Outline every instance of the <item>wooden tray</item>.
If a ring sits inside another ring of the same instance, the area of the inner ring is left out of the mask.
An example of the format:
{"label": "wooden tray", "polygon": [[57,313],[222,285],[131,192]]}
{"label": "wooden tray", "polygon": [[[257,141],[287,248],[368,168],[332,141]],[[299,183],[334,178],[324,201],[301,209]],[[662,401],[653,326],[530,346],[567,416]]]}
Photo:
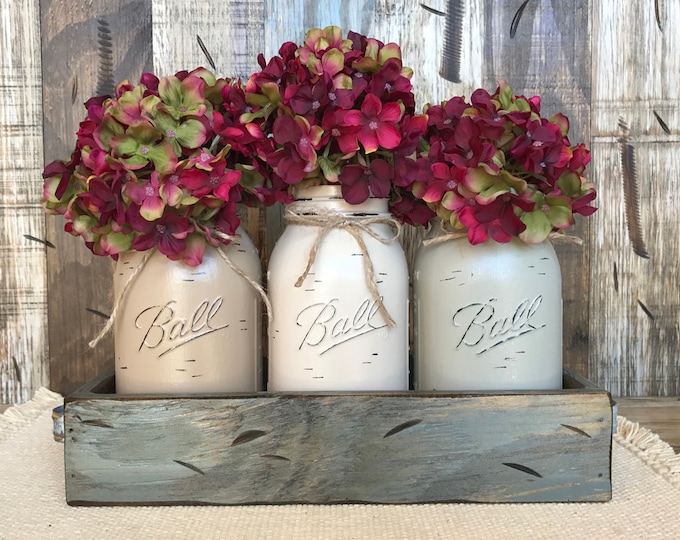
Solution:
{"label": "wooden tray", "polygon": [[611,497],[612,400],[608,392],[565,370],[563,390],[539,392],[452,393],[448,392],[332,393],[299,394],[273,393],[157,396],[115,394],[113,373],[103,375],[64,399],[66,496],[69,505],[166,504],[365,503],[608,501]]}

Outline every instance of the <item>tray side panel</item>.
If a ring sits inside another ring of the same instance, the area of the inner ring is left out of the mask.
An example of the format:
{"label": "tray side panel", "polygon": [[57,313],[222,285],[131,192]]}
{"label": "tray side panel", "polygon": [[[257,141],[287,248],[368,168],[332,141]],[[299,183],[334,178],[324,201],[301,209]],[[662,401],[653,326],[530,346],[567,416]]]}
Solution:
{"label": "tray side panel", "polygon": [[400,503],[462,501],[491,502],[605,501],[611,498],[611,408],[607,393],[598,394],[449,397],[401,397],[366,395],[213,399],[124,400],[104,399],[70,401],[65,407],[65,454],[67,501],[71,504],[196,504],[341,503],[347,502]]}

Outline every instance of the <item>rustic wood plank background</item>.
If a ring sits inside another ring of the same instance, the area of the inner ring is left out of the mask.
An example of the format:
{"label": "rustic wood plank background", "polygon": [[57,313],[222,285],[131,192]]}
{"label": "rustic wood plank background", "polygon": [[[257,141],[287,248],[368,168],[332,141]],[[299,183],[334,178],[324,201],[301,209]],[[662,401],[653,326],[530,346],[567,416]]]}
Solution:
{"label": "rustic wood plank background", "polygon": [[[145,69],[163,75],[209,63],[196,41],[199,35],[215,62],[218,75],[246,78],[255,68],[258,51],[270,57],[284,40],[301,41],[307,28],[335,24],[402,45],[405,63],[414,67],[417,103],[437,102],[456,94],[467,95],[481,85],[492,91],[498,78],[506,78],[518,93],[541,94],[545,116],[562,110],[571,120],[572,142],[585,141],[592,149],[591,177],[598,185],[600,211],[588,220],[581,220],[573,232],[585,240],[584,246],[557,244],[563,271],[565,310],[565,364],[618,395],[677,395],[679,386],[680,304],[678,189],[680,114],[678,110],[679,38],[673,29],[680,20],[680,6],[675,2],[659,2],[658,21],[654,2],[643,0],[574,1],[530,0],[519,18],[515,18],[522,1],[467,0],[460,17],[455,17],[450,0],[325,0],[190,2],[179,0],[0,0],[2,47],[0,99],[0,211],[2,259],[0,263],[0,402],[26,401],[41,384],[61,392],[70,392],[112,363],[112,339],[106,339],[92,352],[86,345],[105,321],[94,312],[109,313],[111,305],[110,261],[92,256],[81,241],[62,233],[63,221],[50,216],[44,221],[38,203],[43,163],[70,153],[85,99],[125,77],[135,81]],[[279,209],[247,211],[245,226],[266,260],[282,226]],[[621,139],[620,119],[629,128],[627,145],[636,160],[636,177],[624,183],[620,157]],[[450,67],[451,40],[460,34],[460,69],[455,83]],[[637,207],[640,215],[637,239],[627,229]],[[410,233],[404,242],[412,255],[420,235]],[[45,238],[57,247],[53,250],[23,235]],[[624,185],[637,187],[636,197],[624,197]],[[641,257],[632,249],[643,241],[648,257]],[[666,123],[667,133],[654,113]]]}
{"label": "rustic wood plank background", "polygon": [[[680,71],[679,38],[673,29],[680,21],[680,3],[660,2],[659,25],[656,20],[653,2],[616,0],[603,3],[594,1],[591,15],[593,51],[600,51],[593,59],[592,136],[593,167],[591,173],[600,190],[600,211],[593,216],[590,240],[591,256],[590,341],[589,371],[592,377],[621,395],[677,395],[680,391],[680,222],[678,209],[680,186],[680,154],[678,150],[680,127],[678,75]],[[638,201],[626,201],[620,161],[619,118],[630,128],[629,142],[636,158]],[[648,258],[636,254],[627,227],[627,220],[634,202],[639,206],[640,221],[639,234],[646,247]],[[654,115],[655,110],[670,130],[666,133]]]}
{"label": "rustic wood plank background", "polygon": [[[44,115],[44,146],[45,162],[69,156],[75,144],[75,134],[85,113],[83,103],[92,95],[112,92],[115,83],[126,78],[136,82],[144,71],[152,70],[151,0],[40,0],[42,50],[42,76]],[[47,238],[57,247],[47,253],[49,345],[50,388],[63,392],[69,392],[113,361],[113,341],[111,333],[93,351],[87,344],[99,331],[106,321],[100,314],[110,313],[112,302],[112,263],[110,259],[93,256],[82,240],[63,233],[63,218],[48,217],[47,222]]]}
{"label": "rustic wood plank background", "polygon": [[11,0],[0,0],[0,190],[2,194],[0,200],[0,369],[0,402],[21,402],[31,397],[34,390],[49,383],[49,373],[47,361],[47,306],[45,268],[46,245],[30,238],[45,239],[45,222],[39,201],[42,189],[39,179],[43,165],[42,136],[42,116],[40,70],[40,34],[38,22],[38,1],[24,1],[16,3]]}

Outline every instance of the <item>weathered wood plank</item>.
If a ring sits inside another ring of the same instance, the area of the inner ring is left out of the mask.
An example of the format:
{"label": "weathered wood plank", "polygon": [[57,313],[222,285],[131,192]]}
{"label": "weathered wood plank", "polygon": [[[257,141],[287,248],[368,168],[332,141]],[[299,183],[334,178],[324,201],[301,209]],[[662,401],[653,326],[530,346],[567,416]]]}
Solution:
{"label": "weathered wood plank", "polygon": [[[543,115],[548,117],[557,112],[565,113],[570,118],[570,139],[573,143],[590,142],[591,55],[589,29],[589,2],[585,0],[574,2],[529,2],[521,15],[513,38],[510,31],[520,3],[486,0],[485,4],[483,36],[483,86],[492,91],[496,86],[498,79],[505,78],[517,94],[540,95]],[[570,233],[580,237],[586,242],[583,246],[562,242],[554,244],[562,267],[564,311],[564,365],[589,377],[589,317],[602,317],[601,313],[591,314],[588,300],[590,289],[589,263],[591,250],[589,221],[581,219]]]}
{"label": "weathered wood plank", "polygon": [[[172,74],[180,70],[203,66],[214,71],[218,76],[247,79],[258,68],[257,55],[263,51],[264,16],[264,0],[229,0],[217,3],[195,2],[186,2],[182,0],[154,0],[152,5],[153,27],[153,56],[154,70],[159,76]],[[198,42],[198,35],[215,64],[213,69]]]}
{"label": "weathered wood plank", "polygon": [[[661,2],[664,32],[658,29],[652,5],[641,1],[612,0],[606,3],[594,2],[592,8],[593,51],[600,51],[593,60],[592,139],[594,179],[599,188],[600,211],[594,215],[591,224],[593,254],[590,262],[591,302],[591,378],[619,396],[677,395],[680,390],[678,355],[680,348],[680,292],[678,196],[680,185],[677,173],[680,163],[677,101],[680,97],[678,38],[671,29],[680,21],[680,4],[671,2]],[[637,197],[626,196],[620,156],[621,119],[630,131],[628,141],[636,161]],[[648,258],[635,253],[632,240],[639,237],[645,246]],[[640,225],[633,236],[628,230],[628,220],[638,212]],[[670,130],[667,134],[655,116],[655,110]]]}
{"label": "weathered wood plank", "polygon": [[160,397],[84,393],[67,398],[65,408],[65,448],[67,501],[71,504],[147,504],[343,503],[348,502],[392,503],[461,501],[492,502],[605,501],[611,498],[610,474],[612,413],[609,394],[596,388],[569,391],[488,394],[412,393],[358,394],[274,394]]}
{"label": "weathered wood plank", "polygon": [[616,402],[618,409],[618,414],[649,429],[674,448],[676,452],[680,452],[680,400],[676,397],[666,397],[664,398],[617,398]]}
{"label": "weathered wood plank", "polygon": [[[97,0],[93,2],[82,0],[41,0],[42,64],[45,139],[44,150],[46,162],[67,158],[75,145],[75,134],[85,113],[82,103],[94,94],[113,91],[113,83],[126,78],[137,80],[142,72],[151,70],[151,0]],[[67,394],[113,362],[113,341],[110,335],[93,350],[88,349],[88,342],[96,336],[105,321],[87,309],[107,313],[111,311],[112,263],[109,259],[94,256],[86,248],[81,238],[71,237],[63,232],[63,219],[48,217],[47,222],[47,238],[57,246],[48,252],[50,386],[52,390]]]}
{"label": "weathered wood plank", "polygon": [[[157,0],[152,2],[153,34],[153,58],[154,72],[160,76],[172,74],[180,70],[189,70],[202,66],[215,72],[217,76],[245,80],[258,69],[257,55],[264,51],[264,0],[232,0],[221,2],[187,2],[183,0]],[[265,225],[264,218],[266,211],[262,209],[248,209],[242,218],[242,224],[260,252],[265,269],[274,240],[267,240],[270,235],[279,236],[281,227],[272,223]],[[199,42],[199,37],[208,54],[204,52]],[[214,67],[209,64],[212,59]]]}
{"label": "weathered wood plank", "polygon": [[39,202],[41,194],[40,174],[43,166],[41,89],[40,80],[40,28],[38,22],[38,1],[32,0],[18,3],[3,0],[0,4],[0,18],[2,25],[0,36],[0,150],[0,249],[2,256],[0,267],[0,402],[19,403],[27,401],[39,387],[48,384],[46,294],[45,262],[46,258],[45,231],[43,212]]}

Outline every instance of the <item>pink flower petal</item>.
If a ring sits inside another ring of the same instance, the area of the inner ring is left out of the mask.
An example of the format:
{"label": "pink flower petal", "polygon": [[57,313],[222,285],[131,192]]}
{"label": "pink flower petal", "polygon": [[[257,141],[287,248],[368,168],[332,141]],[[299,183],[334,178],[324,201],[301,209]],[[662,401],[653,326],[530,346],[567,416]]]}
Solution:
{"label": "pink flower petal", "polygon": [[346,131],[336,138],[341,151],[344,154],[348,154],[352,152],[359,150],[359,147],[357,137],[357,133],[353,131]]}
{"label": "pink flower petal", "polygon": [[186,241],[186,248],[183,257],[183,262],[190,266],[196,266],[201,265],[206,246],[206,243],[204,239],[196,234],[191,234]]}
{"label": "pink flower petal", "polygon": [[370,194],[369,187],[367,183],[363,181],[359,181],[351,185],[345,184],[342,185],[342,193],[344,200],[350,204],[360,204],[366,201]]}
{"label": "pink flower petal", "polygon": [[[374,116],[378,116],[384,110],[381,102],[379,98],[372,94],[368,94],[365,99],[361,107],[361,112],[365,115],[370,117]],[[391,104],[396,106],[398,108],[400,107],[396,104]]]}
{"label": "pink flower petal", "polygon": [[366,153],[370,153],[376,151],[379,147],[379,140],[376,131],[369,129],[364,129],[359,133],[358,138],[364,148]]}
{"label": "pink flower petal", "polygon": [[[390,102],[382,106],[382,111],[379,115],[380,120],[384,122],[395,122],[399,121],[402,115],[401,108],[398,103]],[[371,94],[366,98],[371,97],[376,97]],[[378,98],[374,98],[378,101],[379,102]],[[363,106],[362,109],[363,112]]]}
{"label": "pink flower petal", "polygon": [[324,73],[332,77],[341,71],[344,67],[344,54],[337,49],[329,49],[323,56],[321,60],[322,69]]}
{"label": "pink flower petal", "polygon": [[362,126],[366,120],[366,116],[360,111],[354,110],[350,110],[345,112],[339,112],[337,120],[340,125],[349,126]]}
{"label": "pink flower petal", "polygon": [[140,214],[148,221],[154,221],[158,219],[162,216],[165,206],[165,205],[161,198],[157,197],[149,197],[145,199],[140,208]]}
{"label": "pink flower petal", "polygon": [[475,227],[471,227],[468,231],[468,239],[471,244],[475,245],[483,243],[488,239],[488,232],[486,228],[482,226],[477,226]]}
{"label": "pink flower petal", "polygon": [[401,141],[401,136],[396,126],[391,124],[380,124],[376,131],[377,136],[380,146],[387,149],[392,149],[398,146]]}

